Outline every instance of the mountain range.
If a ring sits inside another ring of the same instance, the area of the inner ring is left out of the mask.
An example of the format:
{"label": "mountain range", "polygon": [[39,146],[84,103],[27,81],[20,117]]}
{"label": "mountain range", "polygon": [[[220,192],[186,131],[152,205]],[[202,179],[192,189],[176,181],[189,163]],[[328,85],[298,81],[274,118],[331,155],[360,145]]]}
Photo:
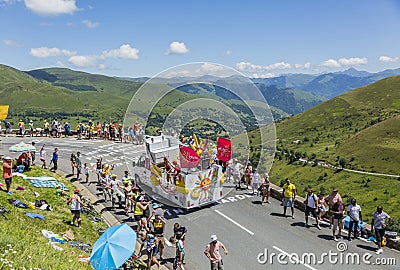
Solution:
{"label": "mountain range", "polygon": [[294,74],[282,75],[274,78],[252,79],[254,82],[267,85],[274,85],[285,88],[294,88],[312,93],[316,95],[322,96],[328,99],[339,95],[348,91],[359,87],[368,85],[384,78],[400,74],[400,69],[389,69],[376,73],[372,73],[365,71],[360,71],[354,68],[351,68],[344,71],[316,75],[304,74]]}

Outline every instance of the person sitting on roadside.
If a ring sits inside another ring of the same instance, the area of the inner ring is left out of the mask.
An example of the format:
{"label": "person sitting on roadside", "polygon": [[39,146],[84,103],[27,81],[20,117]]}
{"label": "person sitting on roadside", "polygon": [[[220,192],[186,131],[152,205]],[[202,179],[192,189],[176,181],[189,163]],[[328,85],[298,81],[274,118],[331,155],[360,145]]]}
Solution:
{"label": "person sitting on roadside", "polygon": [[18,158],[17,162],[17,166],[21,166],[20,165],[24,166],[24,170],[27,170],[29,167],[29,161],[27,153],[26,154],[25,152],[21,154]]}
{"label": "person sitting on roadside", "polygon": [[55,188],[56,188],[56,190],[55,194],[58,196],[68,196],[68,195],[64,190],[58,183]]}

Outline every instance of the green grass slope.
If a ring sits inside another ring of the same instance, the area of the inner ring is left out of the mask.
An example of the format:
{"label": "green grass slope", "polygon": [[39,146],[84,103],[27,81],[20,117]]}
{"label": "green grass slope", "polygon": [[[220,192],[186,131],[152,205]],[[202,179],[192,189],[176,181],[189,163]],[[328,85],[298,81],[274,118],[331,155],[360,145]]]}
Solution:
{"label": "green grass slope", "polygon": [[333,164],[337,164],[341,158],[345,158],[349,168],[361,168],[366,170],[387,173],[398,173],[398,168],[400,164],[400,138],[394,134],[398,133],[398,120],[396,116],[400,115],[400,75],[384,79],[368,86],[359,88],[320,104],[305,112],[280,122],[277,127],[278,148],[286,152],[292,152],[304,157],[311,157],[328,161]]}
{"label": "green grass slope", "polygon": [[[72,219],[72,215],[67,204],[61,198],[55,194],[55,189],[51,188],[36,188],[29,184],[29,180],[25,180],[20,177],[13,177],[13,181],[11,189],[13,193],[11,196],[0,190],[0,204],[12,212],[6,214],[7,220],[0,216],[0,269],[92,269],[87,265],[78,261],[79,256],[90,256],[90,254],[83,251],[66,243],[57,245],[64,250],[60,251],[54,249],[48,244],[48,240],[42,235],[41,230],[49,230],[60,235],[70,227],[75,235],[75,241],[81,241],[93,245],[95,241],[99,238],[98,228],[104,229],[107,227],[103,222],[99,223],[93,223],[88,220],[87,215],[82,214],[82,227],[79,229],[66,223]],[[52,207],[54,211],[49,211],[37,209],[26,209],[15,207],[7,201],[9,199],[17,199],[27,204],[36,200],[45,199]],[[37,167],[32,167],[31,171],[24,173],[29,176],[52,176],[56,177],[58,181],[62,182],[69,188],[69,193],[76,188],[67,180],[46,170],[42,170]],[[43,221],[39,219],[32,219],[26,216],[25,212],[35,213],[43,215],[45,219]],[[16,190],[18,185],[22,185],[26,190],[20,191]],[[36,198],[32,192],[37,192],[41,195]]]}

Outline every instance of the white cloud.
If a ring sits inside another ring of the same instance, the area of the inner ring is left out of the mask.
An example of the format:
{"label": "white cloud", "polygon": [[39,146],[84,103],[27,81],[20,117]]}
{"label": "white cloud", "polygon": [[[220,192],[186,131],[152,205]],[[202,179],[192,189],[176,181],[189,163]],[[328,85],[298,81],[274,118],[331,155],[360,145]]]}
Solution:
{"label": "white cloud", "polygon": [[43,16],[48,16],[66,14],[73,14],[74,12],[79,10],[77,6],[76,5],[76,0],[25,0],[25,6],[29,9],[33,11],[33,12]]}
{"label": "white cloud", "polygon": [[128,44],[123,44],[118,49],[104,50],[101,54],[93,55],[74,55],[69,58],[68,61],[71,64],[78,67],[96,67],[96,66],[100,69],[106,69],[106,64],[100,63],[108,58],[131,59],[139,59],[139,49],[133,48]]}
{"label": "white cloud", "polygon": [[240,62],[236,64],[236,68],[241,71],[253,73],[264,73],[265,71],[281,69],[289,69],[292,67],[291,64],[287,63],[282,61],[283,62],[279,62],[271,64],[266,66],[258,65],[253,64],[249,62]]}
{"label": "white cloud", "polygon": [[253,72],[262,71],[262,69],[263,69],[261,65],[255,65],[249,62],[240,62],[236,64],[236,68],[241,71]]}
{"label": "white cloud", "polygon": [[340,67],[340,64],[338,63],[339,62],[333,59],[328,59],[330,60],[327,60],[321,63],[320,65],[326,67]]}
{"label": "white cloud", "polygon": [[18,47],[23,46],[16,41],[7,39],[2,41],[4,42],[3,43],[7,46],[14,47]]}
{"label": "white cloud", "polygon": [[40,47],[38,48],[31,48],[30,53],[32,56],[40,58],[44,58],[56,56],[72,56],[76,55],[76,52],[71,51],[57,48]]}
{"label": "white cloud", "polygon": [[380,56],[379,59],[380,62],[388,63],[393,62],[400,62],[400,57],[392,57],[384,56]]}
{"label": "white cloud", "polygon": [[359,58],[356,57],[352,58],[341,58],[337,61],[343,66],[357,66],[361,65],[366,64],[368,63],[368,59],[364,57],[365,58]]}
{"label": "white cloud", "polygon": [[272,73],[258,74],[260,73],[255,73],[250,76],[253,78],[271,78],[276,77],[276,74]]}
{"label": "white cloud", "polygon": [[97,62],[99,58],[99,56],[95,55],[84,56],[76,55],[75,56],[71,56],[68,60],[68,62],[78,67],[92,67],[97,65]]}
{"label": "white cloud", "polygon": [[119,49],[106,50],[102,52],[102,56],[107,57],[115,58],[128,59],[138,59],[139,57],[139,51],[137,48],[133,48],[128,44],[123,44],[125,45],[121,45]]}
{"label": "white cloud", "polygon": [[368,63],[368,59],[364,57],[365,58],[352,57],[354,58],[341,58],[337,60],[333,59],[330,59],[323,62],[319,65],[322,66],[331,68],[333,67],[352,66],[356,66],[363,65]]}
{"label": "white cloud", "polygon": [[201,65],[201,66],[197,71],[196,69],[196,73],[201,74],[201,75],[213,73],[217,72],[222,71],[225,69],[223,66],[209,63],[205,63]]}
{"label": "white cloud", "polygon": [[288,63],[284,62],[277,62],[279,63],[275,63],[267,66],[264,66],[264,69],[267,70],[284,69],[290,69],[291,67],[292,66]]}
{"label": "white cloud", "polygon": [[168,50],[167,50],[165,54],[167,55],[174,54],[184,54],[189,53],[189,49],[186,46],[184,42],[179,42],[175,41],[171,43]]}
{"label": "white cloud", "polygon": [[94,28],[99,26],[101,24],[98,22],[92,22],[88,20],[85,20],[81,22],[87,27],[90,28]]}
{"label": "white cloud", "polygon": [[311,66],[311,64],[312,63],[308,62],[304,64],[296,64],[293,66],[297,69],[309,69]]}

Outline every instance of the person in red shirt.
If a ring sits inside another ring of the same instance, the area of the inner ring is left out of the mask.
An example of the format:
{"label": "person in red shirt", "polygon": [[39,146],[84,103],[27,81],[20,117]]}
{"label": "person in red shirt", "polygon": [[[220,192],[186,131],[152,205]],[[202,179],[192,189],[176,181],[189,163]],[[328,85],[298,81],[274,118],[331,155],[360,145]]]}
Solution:
{"label": "person in red shirt", "polygon": [[10,190],[12,181],[12,158],[10,157],[6,157],[5,159],[4,157],[3,170],[3,177],[5,181],[7,192],[10,196],[12,193]]}

